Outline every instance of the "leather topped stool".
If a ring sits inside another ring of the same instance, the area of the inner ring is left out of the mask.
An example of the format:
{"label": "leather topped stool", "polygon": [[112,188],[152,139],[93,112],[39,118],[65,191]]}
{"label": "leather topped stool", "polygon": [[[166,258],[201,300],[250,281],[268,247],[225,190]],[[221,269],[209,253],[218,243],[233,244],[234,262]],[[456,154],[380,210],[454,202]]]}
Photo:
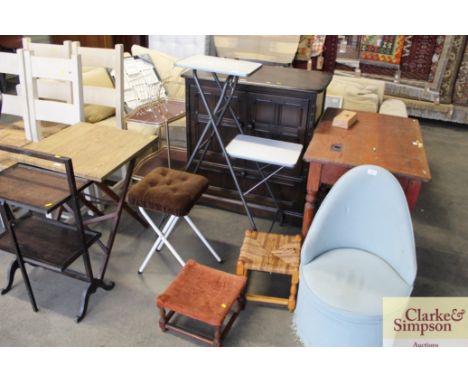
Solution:
{"label": "leather topped stool", "polygon": [[[160,312],[159,326],[163,331],[170,330],[177,332],[211,345],[220,346],[222,341],[225,337],[245,304],[244,294],[247,277],[234,275],[201,265],[193,260],[189,260],[169,286],[162,294],[158,296],[156,302]],[[169,322],[176,313],[205,323],[214,328],[214,337],[211,339],[175,325]],[[223,324],[230,312],[231,316],[223,329]],[[236,309],[232,311],[234,303],[238,303]]]}
{"label": "leather topped stool", "polygon": [[[180,217],[184,218],[192,229],[208,249],[218,262],[222,261],[206,239],[188,216],[192,208],[201,196],[208,186],[208,180],[202,176],[186,172],[163,167],[159,167],[149,173],[139,182],[130,189],[128,193],[128,200],[130,204],[136,205],[153,230],[157,233],[158,237],[141,266],[138,273],[142,273],[148,262],[156,250],[160,251],[165,244],[181,265],[184,267],[185,263],[171,244],[168,239]],[[162,231],[158,227],[149,216],[145,209],[169,214],[170,216]]]}
{"label": "leather topped stool", "polygon": [[275,304],[287,305],[289,311],[293,311],[296,305],[297,285],[299,281],[299,270],[301,243],[302,239],[301,235],[284,235],[247,230],[244,239],[237,264],[236,274],[247,276],[248,271],[255,271],[291,275],[291,281],[290,294],[289,298],[283,298],[247,293],[246,298],[250,301],[256,301]]}

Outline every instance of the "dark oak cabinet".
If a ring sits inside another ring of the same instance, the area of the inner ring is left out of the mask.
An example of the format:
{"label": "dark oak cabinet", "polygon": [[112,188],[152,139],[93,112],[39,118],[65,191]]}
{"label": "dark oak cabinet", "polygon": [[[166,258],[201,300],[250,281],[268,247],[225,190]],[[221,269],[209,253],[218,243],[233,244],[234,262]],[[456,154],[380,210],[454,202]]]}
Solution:
{"label": "dark oak cabinet", "polygon": [[[306,71],[299,69],[265,66],[248,78],[240,80],[231,105],[234,112],[241,123],[245,133],[262,137],[303,144],[305,150],[312,135],[315,123],[321,113],[326,88],[331,79],[331,75],[327,73]],[[210,183],[209,189],[202,200],[203,203],[242,213],[244,212],[221,150],[217,141],[213,139],[198,172],[207,177]],[[301,158],[293,169],[284,169],[270,180],[273,191],[285,212],[287,221],[300,224],[304,205],[307,168],[303,163]],[[200,98],[192,76],[189,72],[185,75],[186,85],[187,131],[187,143],[188,155],[191,154],[208,120],[208,116]],[[255,216],[271,217],[274,210],[272,200],[267,194],[265,186],[261,186],[246,196]],[[256,183],[257,175],[252,162],[235,159],[233,163],[242,189],[246,190]],[[206,74],[199,73],[204,92],[211,108],[218,99],[219,91],[214,81]],[[221,123],[220,131],[223,141],[227,145],[238,133],[235,123],[228,111]]]}

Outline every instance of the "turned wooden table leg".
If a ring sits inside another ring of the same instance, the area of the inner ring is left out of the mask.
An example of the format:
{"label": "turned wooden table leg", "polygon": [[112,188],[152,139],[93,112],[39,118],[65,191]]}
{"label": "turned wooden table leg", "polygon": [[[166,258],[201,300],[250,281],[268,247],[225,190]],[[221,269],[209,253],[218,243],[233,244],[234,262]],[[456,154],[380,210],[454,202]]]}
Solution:
{"label": "turned wooden table leg", "polygon": [[288,301],[288,309],[290,312],[294,311],[296,305],[297,287],[299,280],[299,276],[298,271],[294,271],[291,276],[291,280],[290,295]]}
{"label": "turned wooden table leg", "polygon": [[315,212],[315,204],[320,184],[321,175],[322,169],[322,165],[318,163],[311,162],[309,165],[309,170],[307,182],[307,189],[306,202],[304,208],[304,215],[303,219],[302,234],[304,238],[306,236],[314,216]]}
{"label": "turned wooden table leg", "polygon": [[219,326],[215,326],[214,329],[214,336],[213,345],[218,347],[221,346],[221,327]]}
{"label": "turned wooden table leg", "polygon": [[242,276],[246,276],[247,274],[247,269],[245,269],[244,264],[244,262],[239,260],[237,263],[236,270],[236,275]]}
{"label": "turned wooden table leg", "polygon": [[166,313],[164,308],[159,307],[160,317],[159,321],[159,325],[160,329],[164,332],[168,330],[167,329],[166,325],[168,320],[166,316]]}
{"label": "turned wooden table leg", "polygon": [[415,180],[410,180],[408,183],[405,193],[410,211],[412,211],[414,208],[416,204],[419,197],[421,186],[421,181]]}
{"label": "turned wooden table leg", "polygon": [[238,301],[238,311],[244,310],[245,309],[246,301],[245,292],[244,292],[239,296]]}

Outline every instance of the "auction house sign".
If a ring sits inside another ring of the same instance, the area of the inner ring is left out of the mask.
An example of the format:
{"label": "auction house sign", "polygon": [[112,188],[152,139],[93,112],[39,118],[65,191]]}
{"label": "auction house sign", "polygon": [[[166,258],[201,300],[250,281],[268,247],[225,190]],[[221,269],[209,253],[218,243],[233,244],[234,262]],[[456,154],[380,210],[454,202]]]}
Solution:
{"label": "auction house sign", "polygon": [[383,346],[392,346],[433,347],[444,346],[468,346],[468,297],[418,297],[406,298],[388,297],[383,300]]}

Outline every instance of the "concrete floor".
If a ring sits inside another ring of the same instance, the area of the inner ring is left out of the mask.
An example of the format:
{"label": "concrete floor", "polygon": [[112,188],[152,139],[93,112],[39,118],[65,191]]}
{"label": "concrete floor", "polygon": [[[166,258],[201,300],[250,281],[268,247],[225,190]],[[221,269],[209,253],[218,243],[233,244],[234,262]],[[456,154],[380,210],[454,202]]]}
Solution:
{"label": "concrete floor", "polygon": [[[180,269],[175,259],[165,250],[159,255],[154,256],[143,275],[138,275],[137,270],[155,237],[149,229],[145,230],[124,214],[108,269],[107,279],[115,281],[116,287],[110,292],[100,290],[91,297],[87,317],[79,324],[74,323],[74,317],[78,312],[83,283],[38,268],[28,269],[40,311],[36,314],[32,311],[23,282],[19,274],[12,290],[0,299],[0,346],[194,346],[195,343],[175,335],[161,332],[157,325],[157,311],[155,307],[155,296],[164,290]],[[467,175],[466,154],[468,150],[468,130],[440,123],[422,121],[423,134],[433,178],[432,182],[423,186],[420,198],[413,214],[413,218],[418,257],[418,275],[413,294],[417,296],[468,296],[468,202],[466,196]],[[244,216],[197,205],[191,215],[225,261],[222,265],[216,262],[189,229],[185,222],[180,222],[174,234],[173,243],[185,259],[193,258],[205,264],[233,273],[236,261],[248,221]],[[285,309],[249,302],[226,340],[225,346],[300,346],[292,328],[292,315]],[[287,278],[256,274],[249,285],[259,291],[287,295],[288,283]],[[0,258],[0,272],[5,273],[11,257],[3,254]],[[283,227],[283,231],[293,233],[300,231],[298,227]],[[99,251],[96,247],[92,252],[95,259],[99,259]],[[269,222],[262,221],[259,228],[266,229]]]}

